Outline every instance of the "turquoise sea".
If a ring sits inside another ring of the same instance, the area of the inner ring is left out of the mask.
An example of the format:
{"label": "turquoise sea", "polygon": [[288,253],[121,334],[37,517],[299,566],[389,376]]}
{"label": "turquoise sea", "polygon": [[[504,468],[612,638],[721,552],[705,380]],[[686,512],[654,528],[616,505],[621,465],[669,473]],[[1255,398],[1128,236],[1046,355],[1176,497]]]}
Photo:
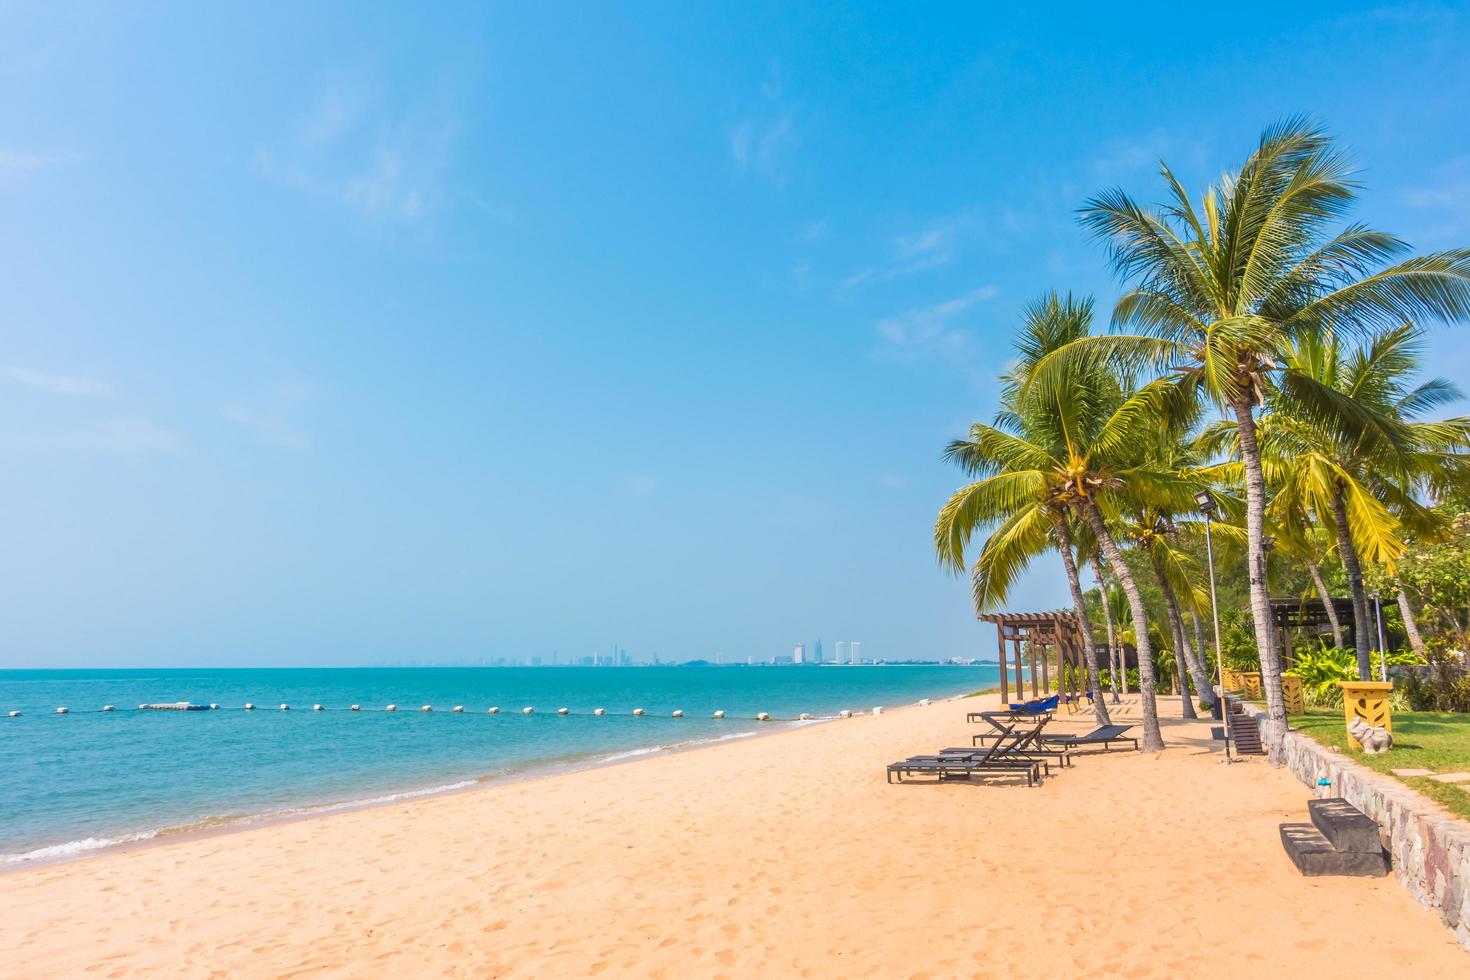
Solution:
{"label": "turquoise sea", "polygon": [[[802,667],[190,669],[148,670],[0,670],[0,870],[176,832],[380,802],[471,786],[476,782],[609,762],[798,724],[801,713],[828,720],[845,708],[858,712],[965,693],[997,683],[997,669],[992,666],[904,666]],[[138,704],[181,701],[221,705],[211,712],[139,711]],[[771,722],[756,722],[758,712],[770,713]]]}

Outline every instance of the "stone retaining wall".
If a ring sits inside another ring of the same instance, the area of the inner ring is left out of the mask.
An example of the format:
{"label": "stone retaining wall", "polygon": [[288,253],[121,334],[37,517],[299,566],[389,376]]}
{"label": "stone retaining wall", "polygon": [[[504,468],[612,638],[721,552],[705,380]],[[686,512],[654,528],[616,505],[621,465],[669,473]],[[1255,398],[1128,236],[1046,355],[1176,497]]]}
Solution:
{"label": "stone retaining wall", "polygon": [[[1329,748],[1301,733],[1287,732],[1284,741],[1284,764],[1306,785],[1316,791],[1318,778],[1331,779],[1332,795],[1346,799],[1378,824],[1385,848],[1390,852],[1395,876],[1419,903],[1439,915],[1465,949],[1470,950],[1470,822],[1452,816],[1390,775],[1380,774],[1353,761],[1347,754]],[[1268,745],[1265,711],[1247,703],[1246,710],[1254,714],[1264,743]]]}

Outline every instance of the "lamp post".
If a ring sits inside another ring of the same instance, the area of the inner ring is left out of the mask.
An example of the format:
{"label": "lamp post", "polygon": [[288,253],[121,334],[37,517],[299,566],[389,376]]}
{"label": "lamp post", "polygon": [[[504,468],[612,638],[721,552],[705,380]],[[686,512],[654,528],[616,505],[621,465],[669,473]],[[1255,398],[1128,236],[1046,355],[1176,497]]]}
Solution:
{"label": "lamp post", "polygon": [[1226,764],[1232,761],[1230,748],[1228,707],[1225,702],[1225,684],[1223,670],[1223,657],[1216,591],[1215,568],[1213,560],[1211,526],[1211,518],[1216,509],[1216,505],[1210,493],[1204,489],[1195,494],[1195,503],[1205,518],[1206,530],[1207,562],[1209,570],[1210,591],[1220,693],[1216,701],[1221,710],[1221,718],[1225,736],[1224,743]]}
{"label": "lamp post", "polygon": [[1386,637],[1381,610],[1381,601],[1379,593],[1375,592],[1374,597],[1376,620],[1380,650],[1381,682],[1388,682],[1388,676],[1386,658]]}

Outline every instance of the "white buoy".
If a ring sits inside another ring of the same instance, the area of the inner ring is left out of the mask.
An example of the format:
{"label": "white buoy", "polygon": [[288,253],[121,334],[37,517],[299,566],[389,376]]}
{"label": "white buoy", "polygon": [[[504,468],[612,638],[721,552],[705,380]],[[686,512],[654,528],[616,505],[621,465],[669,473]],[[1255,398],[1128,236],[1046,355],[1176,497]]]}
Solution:
{"label": "white buoy", "polygon": [[637,708],[632,711],[633,716],[642,716],[645,714],[645,710],[641,708]]}
{"label": "white buoy", "polygon": [[12,718],[16,718],[21,716],[21,712],[17,710],[12,710],[8,712],[8,717]]}
{"label": "white buoy", "polygon": [[[242,707],[247,711],[251,711],[255,710],[255,705],[252,703],[247,703]],[[140,705],[140,709],[145,706]]]}
{"label": "white buoy", "polygon": [[803,713],[799,715],[799,719],[804,721],[813,719],[812,715],[808,713]]}
{"label": "white buoy", "polygon": [[452,708],[453,713],[463,713],[464,709],[462,705],[457,705]]}
{"label": "white buoy", "polygon": [[593,709],[594,716],[602,717],[605,713],[605,709],[600,707]]}
{"label": "white buoy", "polygon": [[494,715],[500,712],[500,707],[490,707],[488,710],[488,714]]}
{"label": "white buoy", "polygon": [[421,706],[420,710],[424,713],[432,712],[432,706],[427,704],[426,704]]}
{"label": "white buoy", "polygon": [[104,712],[110,712],[114,711],[114,705],[104,705],[101,710]]}
{"label": "white buoy", "polygon": [[756,715],[756,720],[763,722],[769,721],[770,717],[768,713],[764,712],[761,712]]}
{"label": "white buoy", "polygon": [[69,708],[62,706],[64,707],[57,707],[55,711],[56,714],[65,714],[69,713]]}
{"label": "white buoy", "polygon": [[681,718],[684,716],[684,712],[681,710],[675,710],[671,713],[673,718]]}
{"label": "white buoy", "polygon": [[557,709],[557,714],[565,716],[569,714],[569,709],[565,707],[561,707]]}
{"label": "white buoy", "polygon": [[880,715],[884,712],[884,708],[881,706],[877,706],[872,709],[872,714],[875,716]]}
{"label": "white buoy", "polygon": [[522,708],[523,715],[530,715],[534,713],[534,708],[529,706]]}
{"label": "white buoy", "polygon": [[712,716],[715,719],[724,719],[726,714],[724,710],[716,710]]}
{"label": "white buoy", "polygon": [[320,704],[313,704],[313,711],[318,711],[318,712],[323,710],[323,706]]}
{"label": "white buoy", "polygon": [[397,707],[396,704],[389,704],[384,708],[385,712],[395,712]]}
{"label": "white buoy", "polygon": [[839,717],[844,719],[848,719],[853,717],[853,711],[845,709],[839,712]]}
{"label": "white buoy", "polygon": [[279,710],[285,711],[289,710],[289,706],[286,702],[279,705]]}
{"label": "white buoy", "polygon": [[350,710],[356,712],[361,710],[361,706],[358,704],[354,704],[350,706]]}

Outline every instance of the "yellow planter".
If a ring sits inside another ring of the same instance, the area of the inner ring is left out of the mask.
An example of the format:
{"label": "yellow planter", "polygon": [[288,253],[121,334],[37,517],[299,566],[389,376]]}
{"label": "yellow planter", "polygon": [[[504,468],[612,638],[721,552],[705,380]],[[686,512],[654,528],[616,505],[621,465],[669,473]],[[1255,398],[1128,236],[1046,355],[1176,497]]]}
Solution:
{"label": "yellow planter", "polygon": [[[1338,681],[1344,696],[1343,700],[1346,725],[1350,725],[1355,719],[1360,719],[1370,726],[1382,728],[1391,733],[1391,714],[1388,697],[1393,685],[1388,682],[1368,681]],[[1349,734],[1349,740],[1360,750],[1362,745]]]}
{"label": "yellow planter", "polygon": [[1291,674],[1282,674],[1282,685],[1285,708],[1288,714],[1304,714],[1306,709],[1304,698],[1301,678]]}
{"label": "yellow planter", "polygon": [[1236,673],[1239,688],[1248,699],[1259,699],[1262,695],[1262,686],[1259,672],[1249,672],[1241,671]]}

